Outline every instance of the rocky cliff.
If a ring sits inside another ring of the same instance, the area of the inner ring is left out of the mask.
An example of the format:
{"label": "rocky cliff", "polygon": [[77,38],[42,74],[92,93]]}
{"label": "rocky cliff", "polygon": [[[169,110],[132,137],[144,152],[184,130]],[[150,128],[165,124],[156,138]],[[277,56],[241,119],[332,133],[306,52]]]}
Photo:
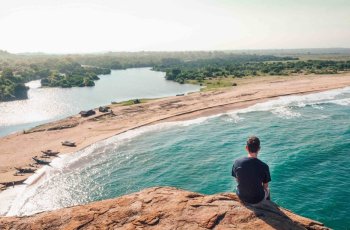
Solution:
{"label": "rocky cliff", "polygon": [[96,202],[85,205],[76,206],[53,211],[40,213],[32,216],[24,217],[4,217],[0,218],[0,229],[117,229],[236,229],[328,229],[318,222],[297,215],[285,209],[279,207],[274,203],[267,201],[255,206],[242,204],[234,193],[225,193],[213,195],[204,195],[168,187],[153,187],[139,192],[113,199]]}

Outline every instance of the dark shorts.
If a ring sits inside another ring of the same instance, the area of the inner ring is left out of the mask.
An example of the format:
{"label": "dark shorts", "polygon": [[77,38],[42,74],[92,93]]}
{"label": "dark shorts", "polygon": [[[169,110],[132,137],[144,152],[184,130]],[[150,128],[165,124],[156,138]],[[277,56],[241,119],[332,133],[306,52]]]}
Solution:
{"label": "dark shorts", "polygon": [[[265,192],[264,196],[263,200],[262,200],[259,202],[257,204],[265,200],[270,200],[270,189],[268,188],[266,189],[264,189],[264,194]],[[239,191],[240,190],[236,189],[236,193],[239,197]]]}

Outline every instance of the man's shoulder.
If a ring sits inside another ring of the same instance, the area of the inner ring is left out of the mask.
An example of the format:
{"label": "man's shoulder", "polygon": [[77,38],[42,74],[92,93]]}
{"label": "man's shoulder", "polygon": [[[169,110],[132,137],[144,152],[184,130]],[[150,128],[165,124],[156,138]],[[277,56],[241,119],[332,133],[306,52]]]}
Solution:
{"label": "man's shoulder", "polygon": [[259,159],[258,158],[258,162],[264,167],[266,168],[270,168],[269,167],[266,163]]}
{"label": "man's shoulder", "polygon": [[236,159],[235,158],[234,165],[239,165],[249,161],[250,162],[251,162],[256,165],[260,165],[265,168],[269,168],[269,167],[266,163],[261,160],[257,158],[251,158],[244,156],[245,157],[241,157]]}
{"label": "man's shoulder", "polygon": [[236,159],[235,158],[234,164],[238,164],[248,160],[250,159],[247,157],[241,157]]}

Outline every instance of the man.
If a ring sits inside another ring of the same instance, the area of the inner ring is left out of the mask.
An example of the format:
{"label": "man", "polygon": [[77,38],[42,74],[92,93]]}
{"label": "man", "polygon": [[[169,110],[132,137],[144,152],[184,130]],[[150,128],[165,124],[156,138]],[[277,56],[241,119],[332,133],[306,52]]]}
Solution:
{"label": "man", "polygon": [[244,202],[252,204],[258,203],[265,199],[270,199],[269,194],[268,182],[271,181],[269,169],[268,165],[263,162],[257,158],[258,153],[260,149],[260,142],[259,137],[253,136],[248,138],[246,146],[246,149],[248,153],[248,157],[243,157],[236,160],[233,165],[232,172],[232,176],[236,178],[238,184],[237,187],[237,194],[240,199]]}

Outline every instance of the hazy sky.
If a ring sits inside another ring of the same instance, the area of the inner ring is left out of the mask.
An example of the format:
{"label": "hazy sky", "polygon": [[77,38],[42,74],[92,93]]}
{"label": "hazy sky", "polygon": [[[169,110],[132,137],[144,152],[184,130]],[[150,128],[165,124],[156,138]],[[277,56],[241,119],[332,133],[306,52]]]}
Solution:
{"label": "hazy sky", "polygon": [[350,0],[172,0],[0,0],[0,48],[12,52],[44,52],[59,53],[112,51],[167,50],[192,50],[298,48],[309,48],[350,47]]}

